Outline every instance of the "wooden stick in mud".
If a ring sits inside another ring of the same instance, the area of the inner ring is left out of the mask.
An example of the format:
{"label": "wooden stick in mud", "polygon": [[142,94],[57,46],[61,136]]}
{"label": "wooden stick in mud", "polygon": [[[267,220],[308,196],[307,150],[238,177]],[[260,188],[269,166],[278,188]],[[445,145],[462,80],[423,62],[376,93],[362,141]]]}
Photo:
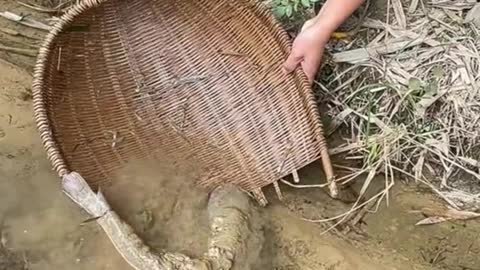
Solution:
{"label": "wooden stick in mud", "polygon": [[18,37],[22,37],[27,38],[33,40],[39,40],[41,39],[31,36],[27,35],[11,29],[3,27],[0,27],[0,32],[13,36]]}
{"label": "wooden stick in mud", "polygon": [[47,31],[52,30],[50,26],[45,24],[23,16],[21,16],[11,12],[6,11],[4,12],[0,12],[0,17],[2,17],[6,19],[23,25],[26,26],[41,30]]}
{"label": "wooden stick in mud", "polygon": [[38,50],[28,49],[12,47],[0,45],[0,51],[5,51],[7,52],[19,54],[27,56],[36,57]]}
{"label": "wooden stick in mud", "polygon": [[62,13],[66,11],[66,9],[56,8],[47,8],[36,5],[33,5],[19,1],[17,1],[17,3],[25,7],[38,12],[51,14],[54,13],[54,14],[58,13]]}
{"label": "wooden stick in mud", "polygon": [[168,253],[154,254],[134,232],[130,226],[123,221],[111,208],[101,192],[95,194],[84,179],[77,173],[73,172],[64,176],[62,180],[62,187],[65,194],[94,218],[106,233],[117,250],[126,261],[136,270],[230,270],[236,261],[243,262],[249,251],[247,242],[250,238],[252,232],[250,231],[251,207],[248,195],[234,186],[228,185],[218,188],[211,193],[208,206],[211,234],[207,252],[203,258],[195,259],[179,253]]}

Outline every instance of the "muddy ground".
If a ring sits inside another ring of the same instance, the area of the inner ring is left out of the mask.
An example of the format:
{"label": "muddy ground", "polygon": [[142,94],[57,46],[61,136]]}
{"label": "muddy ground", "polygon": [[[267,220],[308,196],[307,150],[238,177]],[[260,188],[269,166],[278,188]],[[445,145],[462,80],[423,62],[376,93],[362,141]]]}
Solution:
{"label": "muddy ground", "polygon": [[[279,201],[271,188],[266,189],[270,204],[260,211],[265,241],[260,258],[254,262],[253,269],[378,270],[442,269],[455,270],[480,270],[480,242],[476,241],[480,235],[480,223],[477,219],[466,222],[450,222],[429,226],[414,226],[424,216],[412,211],[425,207],[442,207],[443,203],[428,190],[397,180],[397,184],[390,196],[388,205],[382,202],[377,212],[368,213],[354,229],[343,226],[325,233],[332,223],[314,223],[303,220],[326,218],[339,214],[348,209],[349,205],[330,199],[322,189],[295,189],[282,185],[285,201]],[[73,270],[90,269],[131,269],[118,254],[107,238],[94,222],[83,223],[89,217],[60,192],[59,178],[53,173],[42,147],[33,122],[30,90],[34,58],[0,51],[0,270],[32,269],[36,270],[65,269]],[[118,172],[119,183],[107,191],[107,197],[115,209],[139,234],[154,250],[166,249],[184,252],[191,255],[200,255],[204,250],[208,233],[205,212],[207,193],[187,185],[191,175],[183,174],[164,165],[134,162],[131,167]],[[22,46],[26,43],[34,44],[44,33],[26,29],[0,19],[0,26],[19,31],[30,37],[14,37],[0,32],[0,46]],[[300,172],[303,183],[317,183],[323,180],[319,164],[313,164]],[[0,11],[27,12],[38,19],[46,17],[19,6],[15,1],[2,0]],[[378,176],[370,192],[383,188],[383,179]]]}

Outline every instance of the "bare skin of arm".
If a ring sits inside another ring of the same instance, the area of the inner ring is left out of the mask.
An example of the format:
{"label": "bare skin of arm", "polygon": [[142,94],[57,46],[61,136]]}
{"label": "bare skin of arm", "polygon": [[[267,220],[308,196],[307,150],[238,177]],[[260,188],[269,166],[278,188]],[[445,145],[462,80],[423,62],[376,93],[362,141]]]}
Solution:
{"label": "bare skin of arm", "polygon": [[354,11],[360,7],[365,0],[327,0],[316,17],[306,22],[301,31],[294,41],[291,53],[284,64],[284,70],[288,73],[293,72],[300,64],[311,84],[312,83],[320,65],[326,44],[335,30],[352,15]]}

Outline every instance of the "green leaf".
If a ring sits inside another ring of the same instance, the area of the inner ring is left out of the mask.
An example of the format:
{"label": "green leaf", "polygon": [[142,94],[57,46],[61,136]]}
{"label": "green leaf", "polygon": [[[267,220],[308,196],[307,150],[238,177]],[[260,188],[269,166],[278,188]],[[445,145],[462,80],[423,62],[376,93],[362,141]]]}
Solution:
{"label": "green leaf", "polygon": [[302,5],[306,8],[310,8],[310,0],[301,0]]}
{"label": "green leaf", "polygon": [[432,70],[432,72],[433,76],[437,79],[441,79],[445,76],[445,72],[441,66],[435,66]]}
{"label": "green leaf", "polygon": [[425,88],[425,96],[432,96],[437,94],[438,92],[438,82],[434,81],[430,81]]}
{"label": "green leaf", "polygon": [[287,17],[291,17],[293,13],[293,7],[290,5],[288,5],[287,7],[286,5],[285,14]]}
{"label": "green leaf", "polygon": [[408,86],[409,90],[414,91],[418,91],[422,89],[422,83],[419,79],[415,78],[411,78],[408,83]]}
{"label": "green leaf", "polygon": [[276,16],[280,18],[285,16],[286,12],[286,7],[282,6],[278,6],[276,7],[275,7],[273,11]]}

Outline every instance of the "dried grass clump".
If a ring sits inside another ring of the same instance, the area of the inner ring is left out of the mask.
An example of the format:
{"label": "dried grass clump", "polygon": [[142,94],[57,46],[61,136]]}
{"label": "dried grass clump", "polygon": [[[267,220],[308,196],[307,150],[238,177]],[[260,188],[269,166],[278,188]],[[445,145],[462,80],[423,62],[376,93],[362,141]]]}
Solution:
{"label": "dried grass clump", "polygon": [[[428,3],[412,0],[409,6],[401,6],[406,1],[390,0],[385,21],[366,19],[363,26],[369,40],[367,45],[362,48],[333,53],[333,60],[337,63],[331,80],[326,84],[318,83],[329,104],[329,113],[333,118],[331,133],[343,124],[351,131],[345,143],[331,150],[333,154],[345,153],[349,159],[361,159],[363,167],[342,179],[344,184],[362,173],[369,172],[369,176],[364,186],[364,190],[376,173],[384,173],[387,180],[386,189],[378,198],[388,198],[388,188],[392,186],[394,175],[400,174],[430,186],[454,208],[480,208],[480,126],[480,27],[473,22],[467,22],[465,18],[480,18],[480,8],[473,8],[477,1],[446,1],[435,0]],[[354,41],[348,47],[359,47],[358,42]]]}

